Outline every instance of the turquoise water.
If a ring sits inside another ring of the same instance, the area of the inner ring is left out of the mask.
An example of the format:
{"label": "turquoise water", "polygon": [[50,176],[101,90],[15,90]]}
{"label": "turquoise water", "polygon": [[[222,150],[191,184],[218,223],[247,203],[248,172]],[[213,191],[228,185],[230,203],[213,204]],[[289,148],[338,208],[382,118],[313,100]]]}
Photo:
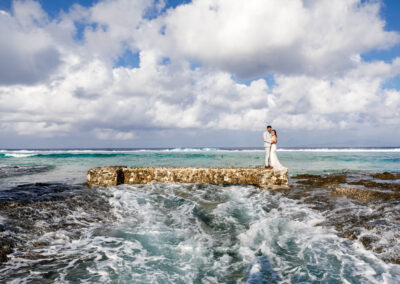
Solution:
{"label": "turquoise water", "polygon": [[[316,225],[324,221],[326,214],[312,209],[302,202],[250,186],[224,186],[189,184],[169,184],[125,185],[107,188],[87,189],[84,185],[88,168],[107,165],[151,166],[259,166],[265,161],[262,149],[235,150],[207,149],[166,149],[162,150],[55,150],[42,151],[4,150],[0,152],[0,200],[25,200],[24,208],[0,211],[0,237],[6,235],[23,240],[9,257],[9,261],[0,266],[0,282],[19,283],[28,282],[53,283],[303,283],[397,283],[400,278],[400,265],[384,262],[373,251],[367,250],[359,242],[340,238],[334,228]],[[376,172],[400,172],[400,149],[336,149],[290,150],[284,149],[277,152],[281,163],[289,169],[291,175],[302,173]],[[357,212],[373,210],[342,199],[343,208],[355,207]],[[387,250],[396,255],[400,249],[397,242]],[[400,233],[395,224],[388,234],[395,235]]]}
{"label": "turquoise water", "polygon": [[[222,150],[206,148],[204,149],[180,149],[154,150],[71,150],[44,151],[24,150],[10,151],[4,150],[0,151],[0,164],[5,165],[44,165],[53,166],[58,170],[63,170],[65,178],[72,178],[79,177],[82,182],[88,168],[100,166],[116,165],[137,166],[195,166],[242,167],[263,165],[264,159],[264,151],[260,149],[244,150]],[[392,149],[320,149],[298,150],[290,150],[282,149],[277,151],[281,163],[290,169],[290,175],[301,173],[327,173],[353,171],[365,171],[378,172],[385,171],[400,172],[400,148]]]}

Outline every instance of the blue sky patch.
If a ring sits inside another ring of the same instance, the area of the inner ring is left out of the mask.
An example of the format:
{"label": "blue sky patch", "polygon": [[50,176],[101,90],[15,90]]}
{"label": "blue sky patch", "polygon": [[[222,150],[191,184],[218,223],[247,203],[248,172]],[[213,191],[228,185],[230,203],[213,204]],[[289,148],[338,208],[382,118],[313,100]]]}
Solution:
{"label": "blue sky patch", "polygon": [[122,67],[135,68],[139,68],[140,62],[140,56],[139,52],[137,52],[133,53],[131,50],[127,49],[125,51],[118,59],[115,63],[114,67]]}
{"label": "blue sky patch", "polygon": [[202,66],[200,62],[193,60],[188,61],[190,62],[190,69],[193,70],[197,69],[197,68]]}
{"label": "blue sky patch", "polygon": [[[385,25],[385,31],[400,31],[400,18],[399,14],[400,8],[400,0],[384,0],[381,6],[380,14],[381,18],[385,20],[386,24]],[[381,50],[372,50],[368,52],[361,55],[364,61],[370,62],[376,60],[381,60],[390,63],[394,57],[400,57],[400,44],[398,44],[392,48]]]}
{"label": "blue sky patch", "polygon": [[396,46],[390,49],[384,50],[373,50],[363,54],[361,56],[362,59],[367,62],[377,61],[383,61],[386,63],[391,63],[394,58],[399,57],[400,57],[400,45],[396,45]]}
{"label": "blue sky patch", "polygon": [[164,57],[161,62],[162,65],[167,65],[171,63],[171,62],[170,58],[166,57]]}
{"label": "blue sky patch", "polygon": [[145,11],[143,18],[151,20],[156,18],[160,15],[164,13],[169,9],[171,8],[175,8],[180,5],[185,4],[187,4],[191,2],[190,0],[172,0],[166,1],[165,6],[159,11],[157,8],[157,6],[160,2],[160,0],[155,0],[153,6]]}
{"label": "blue sky patch", "polygon": [[382,86],[383,89],[391,89],[400,90],[400,75],[397,75],[397,76],[390,79],[384,82]]}
{"label": "blue sky patch", "polygon": [[277,85],[276,84],[274,77],[275,76],[271,74],[266,76],[260,77],[255,77],[249,80],[242,80],[236,77],[237,76],[232,76],[233,80],[238,83],[248,85],[246,86],[250,86],[252,82],[260,79],[264,79],[266,82],[269,88],[272,88]]}
{"label": "blue sky patch", "polygon": [[[74,5],[75,4],[79,4],[82,6],[88,7],[92,6],[99,1],[95,0],[80,0],[76,1],[68,0],[37,0],[34,2],[39,2],[41,6],[47,13],[51,18],[55,18],[59,15],[61,10],[64,11],[68,11],[70,7]],[[0,3],[0,9],[10,11],[12,6],[12,0],[1,0]]]}

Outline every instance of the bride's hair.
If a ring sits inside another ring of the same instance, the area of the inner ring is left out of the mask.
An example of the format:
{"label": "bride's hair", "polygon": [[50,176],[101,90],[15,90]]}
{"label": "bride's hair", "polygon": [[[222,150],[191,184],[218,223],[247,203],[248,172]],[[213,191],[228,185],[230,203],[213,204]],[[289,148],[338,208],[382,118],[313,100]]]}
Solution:
{"label": "bride's hair", "polygon": [[277,138],[277,133],[275,129],[274,129],[270,132],[274,132],[274,133]]}

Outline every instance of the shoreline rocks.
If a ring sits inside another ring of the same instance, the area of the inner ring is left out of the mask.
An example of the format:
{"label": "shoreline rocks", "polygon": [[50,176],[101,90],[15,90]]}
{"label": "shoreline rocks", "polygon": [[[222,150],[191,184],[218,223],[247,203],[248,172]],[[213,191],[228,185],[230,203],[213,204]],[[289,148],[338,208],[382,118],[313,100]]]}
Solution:
{"label": "shoreline rocks", "polygon": [[372,177],[376,179],[387,180],[396,180],[400,179],[400,173],[394,173],[385,172],[381,173],[377,173],[372,175]]}
{"label": "shoreline rocks", "polygon": [[215,184],[225,185],[232,184],[243,184],[254,185],[263,188],[275,189],[276,188],[288,188],[288,171],[276,172],[270,169],[266,169],[262,167],[244,168],[232,168],[192,167],[136,167],[114,166],[108,167],[101,167],[90,169],[87,175],[87,184],[90,186],[94,185],[103,186],[110,186],[122,184],[144,184],[153,182],[174,183],[192,183]]}
{"label": "shoreline rocks", "polygon": [[398,221],[400,217],[398,207],[400,203],[400,173],[387,173],[346,172],[322,175],[302,174],[291,177],[291,189],[281,192],[285,197],[297,200],[322,213],[325,219],[316,225],[332,227],[337,231],[338,236],[359,242],[367,249],[372,251],[380,258],[386,262],[400,264],[399,250],[400,246],[398,239]]}
{"label": "shoreline rocks", "polygon": [[334,195],[343,195],[349,198],[356,199],[363,202],[367,202],[381,200],[385,200],[397,198],[400,198],[400,192],[387,192],[363,188],[347,187],[341,187],[333,190],[332,193]]}
{"label": "shoreline rocks", "polygon": [[12,252],[15,245],[13,241],[8,238],[7,238],[4,236],[0,236],[0,263],[5,262],[8,260],[7,254],[13,253]]}

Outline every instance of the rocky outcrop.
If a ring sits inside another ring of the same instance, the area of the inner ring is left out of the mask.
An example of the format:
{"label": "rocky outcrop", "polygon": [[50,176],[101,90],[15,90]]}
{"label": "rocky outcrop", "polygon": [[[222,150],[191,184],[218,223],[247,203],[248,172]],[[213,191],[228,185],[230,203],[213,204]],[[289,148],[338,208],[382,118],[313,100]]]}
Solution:
{"label": "rocky outcrop", "polygon": [[341,174],[337,175],[324,175],[326,176],[307,174],[300,174],[293,177],[296,181],[297,184],[299,184],[312,188],[334,188],[341,184],[347,183],[346,182],[346,176]]}
{"label": "rocky outcrop", "polygon": [[192,167],[136,167],[112,166],[110,167],[101,167],[90,169],[87,175],[87,181],[88,185],[109,186],[123,184],[144,184],[153,182],[176,183],[193,183],[216,184],[224,185],[231,184],[245,184],[254,185],[259,187],[271,189],[288,187],[288,172],[275,172],[270,169],[266,169],[262,167],[246,168],[232,168]]}
{"label": "rocky outcrop", "polygon": [[394,173],[384,172],[382,173],[377,173],[372,175],[373,178],[384,180],[396,180],[400,179],[400,173]]}
{"label": "rocky outcrop", "polygon": [[14,242],[11,240],[7,238],[0,235],[0,263],[4,262],[8,260],[7,255],[11,253],[14,246]]}
{"label": "rocky outcrop", "polygon": [[342,195],[346,196],[350,198],[356,199],[363,202],[375,201],[380,200],[386,200],[391,199],[400,198],[400,192],[387,192],[381,191],[362,188],[346,187],[340,187],[342,188],[338,188],[334,189],[332,193],[335,195]]}

